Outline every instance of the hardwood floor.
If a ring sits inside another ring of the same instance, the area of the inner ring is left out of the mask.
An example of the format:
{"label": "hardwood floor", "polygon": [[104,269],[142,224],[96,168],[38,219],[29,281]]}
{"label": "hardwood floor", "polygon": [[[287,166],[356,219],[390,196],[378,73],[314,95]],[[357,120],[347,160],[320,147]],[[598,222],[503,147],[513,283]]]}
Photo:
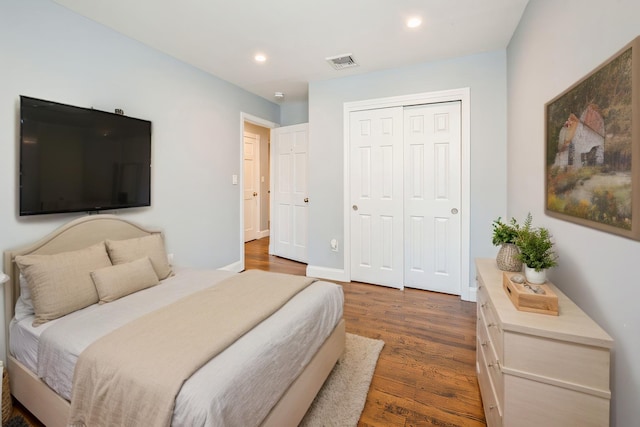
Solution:
{"label": "hardwood floor", "polygon": [[[475,370],[476,326],[476,303],[462,301],[456,296],[411,289],[400,290],[353,282],[342,284],[345,295],[344,315],[347,332],[383,340],[385,344],[379,359],[359,426],[484,426],[485,422]],[[245,243],[245,267],[303,275],[307,265],[268,255],[268,238]]]}
{"label": "hardwood floor", "polygon": [[[383,340],[385,344],[379,359],[359,426],[401,426],[406,427],[429,426],[451,427],[456,426],[485,426],[485,421],[475,371],[475,336],[476,303],[461,301],[459,297],[411,289],[400,290],[353,282],[342,284],[345,296],[344,316],[348,332]],[[268,238],[248,242],[245,246],[245,267],[301,275],[305,275],[307,265],[268,255]],[[32,426],[42,426],[25,409],[14,403],[14,413],[26,415]]]}

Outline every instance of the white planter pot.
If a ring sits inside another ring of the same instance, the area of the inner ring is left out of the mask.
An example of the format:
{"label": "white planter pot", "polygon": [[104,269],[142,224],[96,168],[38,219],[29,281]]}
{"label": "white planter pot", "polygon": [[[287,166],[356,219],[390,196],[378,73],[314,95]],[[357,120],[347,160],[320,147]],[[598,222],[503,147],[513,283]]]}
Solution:
{"label": "white planter pot", "polygon": [[546,281],[546,274],[547,270],[545,269],[540,271],[536,271],[536,270],[525,265],[525,277],[527,281],[532,284],[544,284]]}

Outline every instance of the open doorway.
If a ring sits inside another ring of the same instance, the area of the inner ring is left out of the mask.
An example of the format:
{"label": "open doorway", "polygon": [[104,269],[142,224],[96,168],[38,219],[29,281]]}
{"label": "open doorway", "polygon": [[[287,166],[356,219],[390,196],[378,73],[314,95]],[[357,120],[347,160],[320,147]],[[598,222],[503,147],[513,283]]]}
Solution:
{"label": "open doorway", "polygon": [[241,117],[241,157],[242,161],[241,174],[241,228],[240,232],[241,240],[241,250],[240,259],[244,270],[245,248],[245,242],[260,239],[268,239],[270,231],[270,130],[277,127],[277,124],[242,112]]}
{"label": "open doorway", "polygon": [[243,178],[244,187],[243,192],[244,208],[244,242],[269,236],[270,221],[269,188],[270,182],[269,155],[270,129],[245,121],[243,137]]}

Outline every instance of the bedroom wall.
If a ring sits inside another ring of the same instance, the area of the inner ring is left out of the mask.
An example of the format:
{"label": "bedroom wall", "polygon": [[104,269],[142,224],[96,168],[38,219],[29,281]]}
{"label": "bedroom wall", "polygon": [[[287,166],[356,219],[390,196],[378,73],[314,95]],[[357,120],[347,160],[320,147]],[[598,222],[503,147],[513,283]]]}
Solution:
{"label": "bedroom wall", "polygon": [[280,119],[280,123],[282,126],[286,126],[304,123],[307,123],[309,120],[308,115],[308,101],[291,101],[280,104],[281,112]]}
{"label": "bedroom wall", "polygon": [[531,0],[508,48],[508,214],[521,219],[530,211],[537,224],[549,228],[555,238],[560,265],[550,271],[550,279],[557,285],[616,340],[612,355],[612,396],[611,425],[620,427],[636,425],[640,416],[638,401],[640,394],[640,321],[638,276],[633,268],[640,258],[640,242],[635,241],[549,217],[544,214],[544,104],[576,82],[640,34],[640,3],[635,0],[620,0],[613,2],[590,0],[569,0],[561,2]]}
{"label": "bedroom wall", "polygon": [[2,55],[2,71],[0,75],[0,224],[0,250],[28,243],[81,214],[53,215],[21,218],[17,216],[17,203],[19,116],[19,94],[108,111],[121,107],[127,115],[152,120],[152,207],[134,210],[122,210],[119,215],[144,224],[160,227],[166,231],[167,244],[177,263],[196,266],[224,266],[238,261],[240,250],[240,188],[232,185],[231,174],[240,174],[240,111],[275,122],[279,122],[279,106],[114,32],[47,0],[5,0],[0,3],[0,51]]}
{"label": "bedroom wall", "polygon": [[343,106],[345,102],[470,87],[471,121],[471,181],[470,196],[470,212],[465,212],[471,219],[470,254],[470,274],[465,285],[472,284],[475,276],[474,257],[493,255],[497,252],[491,244],[491,221],[506,213],[506,65],[506,51],[497,51],[459,58],[425,63],[414,66],[319,82],[311,82],[309,90],[309,121],[310,125],[309,154],[313,160],[309,167],[309,193],[310,197],[309,220],[313,226],[309,231],[309,265],[319,270],[326,269],[343,270],[343,253],[331,251],[329,242],[333,238],[338,239],[340,248],[344,248],[343,221]]}

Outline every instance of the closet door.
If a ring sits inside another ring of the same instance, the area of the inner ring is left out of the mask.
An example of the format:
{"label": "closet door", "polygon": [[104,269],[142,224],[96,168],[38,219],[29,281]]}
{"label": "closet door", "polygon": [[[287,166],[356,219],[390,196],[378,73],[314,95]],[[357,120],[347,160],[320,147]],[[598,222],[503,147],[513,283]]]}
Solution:
{"label": "closet door", "polygon": [[400,288],[403,288],[403,175],[402,130],[403,124],[402,107],[352,112],[350,116],[350,168],[351,204],[350,208],[351,280]]}
{"label": "closet door", "polygon": [[461,216],[459,212],[461,200],[461,139],[460,102],[446,102],[404,108],[404,186],[405,192],[404,209],[405,239],[404,243],[405,265],[404,286],[460,295],[460,281],[461,259],[460,247],[461,231]]}
{"label": "closet door", "polygon": [[350,261],[351,280],[400,288],[405,286],[460,295],[461,241],[461,103],[456,101],[407,107],[397,107],[351,112],[349,117],[350,199]]}

